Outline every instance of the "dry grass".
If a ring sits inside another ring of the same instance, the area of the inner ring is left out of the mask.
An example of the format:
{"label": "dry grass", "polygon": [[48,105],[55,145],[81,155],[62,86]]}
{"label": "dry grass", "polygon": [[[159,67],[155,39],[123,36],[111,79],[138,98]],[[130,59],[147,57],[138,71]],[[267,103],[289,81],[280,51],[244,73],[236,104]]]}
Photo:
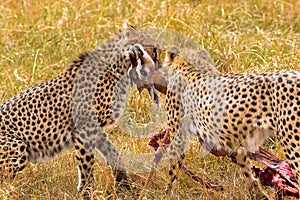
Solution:
{"label": "dry grass", "polygon": [[[300,3],[296,0],[287,1],[259,0],[244,1],[240,0],[228,1],[184,1],[180,0],[170,1],[101,1],[93,0],[89,1],[81,0],[76,1],[32,0],[21,1],[13,0],[6,0],[0,4],[0,102],[4,101],[28,87],[40,82],[51,79],[61,72],[65,67],[77,54],[94,48],[116,31],[126,20],[139,27],[153,27],[164,28],[184,34],[206,48],[222,71],[265,71],[285,69],[299,69],[300,46]],[[181,175],[179,182],[174,185],[173,194],[165,195],[163,187],[167,182],[167,169],[160,170],[155,176],[156,182],[152,184],[146,194],[145,199],[247,199],[249,195],[237,167],[226,158],[217,158],[209,155],[201,156],[198,151],[200,147],[196,143],[187,154],[186,165],[210,182],[222,184],[225,189],[222,193],[205,189],[185,175]],[[0,199],[74,199],[78,198],[76,190],[77,180],[77,173],[74,155],[71,151],[42,163],[28,166],[15,180],[3,184],[0,188]],[[144,183],[146,174],[130,174],[136,188],[130,191],[115,187],[111,172],[102,162],[98,162],[95,168],[96,172],[97,199],[135,199],[137,193]],[[145,140],[126,135],[121,128],[115,127],[109,131],[111,139],[121,148],[139,153],[151,151]],[[135,93],[131,104],[136,115],[137,122],[147,118],[147,111],[150,104],[149,100],[144,106],[146,96],[141,98]],[[266,188],[272,195],[273,190]]]}

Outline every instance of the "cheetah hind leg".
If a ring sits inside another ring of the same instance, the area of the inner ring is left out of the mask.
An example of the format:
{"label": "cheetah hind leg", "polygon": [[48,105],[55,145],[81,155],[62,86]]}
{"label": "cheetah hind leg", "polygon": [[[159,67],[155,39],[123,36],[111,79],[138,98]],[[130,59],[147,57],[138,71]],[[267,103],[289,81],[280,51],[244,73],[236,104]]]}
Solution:
{"label": "cheetah hind leg", "polygon": [[19,171],[22,171],[27,164],[29,155],[27,151],[27,145],[21,140],[17,138],[12,135],[8,135],[4,133],[0,133],[0,181],[6,180],[13,179]]}
{"label": "cheetah hind leg", "polygon": [[236,156],[234,156],[238,165],[242,168],[242,172],[243,172],[247,180],[247,182],[249,185],[249,190],[251,197],[251,199],[256,200],[267,200],[271,199],[269,196],[264,193],[257,179],[252,175],[251,164],[247,155],[247,150],[243,147],[239,147],[241,148],[238,148]]}

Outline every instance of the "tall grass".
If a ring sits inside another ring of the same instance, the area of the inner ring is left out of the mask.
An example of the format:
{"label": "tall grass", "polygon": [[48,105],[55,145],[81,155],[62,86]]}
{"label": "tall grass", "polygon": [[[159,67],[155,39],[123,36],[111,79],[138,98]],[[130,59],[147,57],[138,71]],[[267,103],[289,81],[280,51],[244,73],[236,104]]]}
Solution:
{"label": "tall grass", "polygon": [[[64,69],[77,54],[94,48],[120,28],[125,20],[138,27],[158,27],[178,32],[190,38],[207,49],[221,71],[228,72],[235,72],[239,71],[248,72],[288,69],[299,70],[300,44],[300,3],[296,0],[286,1],[280,0],[254,0],[244,1],[240,0],[212,1],[205,0],[199,1],[168,0],[164,1],[114,1],[80,0],[74,1],[36,0],[7,0],[0,3],[0,102],[3,102],[26,88],[40,82],[46,81],[54,77]],[[219,158],[208,155],[204,157],[198,153],[200,146],[196,143],[187,154],[186,165],[206,179],[214,183],[223,185],[225,190],[221,192],[209,190],[194,182],[188,177],[182,174],[172,193],[165,196],[163,187],[167,182],[167,169],[161,170],[155,174],[155,179],[146,194],[145,199],[248,199],[249,195],[238,167],[233,164],[226,158]],[[77,182],[77,172],[75,161],[74,152],[70,151],[40,164],[31,164],[12,181],[3,183],[0,188],[0,199],[78,199],[76,188]],[[146,174],[131,174],[131,178],[135,187],[130,191],[115,187],[113,177],[109,169],[101,162],[97,162],[95,167],[96,175],[96,199],[134,199],[145,180]],[[108,130],[110,139],[121,148],[139,153],[152,151],[147,145],[147,140],[129,136],[120,128],[116,126]],[[131,104],[136,115],[137,121],[147,117],[147,110],[150,105],[147,95],[140,97],[135,92],[131,98]],[[271,194],[275,193],[272,189],[265,188]]]}

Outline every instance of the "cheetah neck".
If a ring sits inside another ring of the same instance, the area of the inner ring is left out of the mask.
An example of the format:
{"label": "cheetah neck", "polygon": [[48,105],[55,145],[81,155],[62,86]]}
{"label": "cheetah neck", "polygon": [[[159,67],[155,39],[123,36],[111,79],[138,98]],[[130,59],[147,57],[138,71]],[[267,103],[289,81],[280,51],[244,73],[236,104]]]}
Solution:
{"label": "cheetah neck", "polygon": [[200,68],[192,64],[183,58],[178,56],[177,56],[172,63],[172,71],[171,75],[173,75],[179,72],[181,75],[182,76],[187,77],[188,82],[191,79],[188,77],[198,76],[196,77],[201,78],[203,77],[211,74],[215,74],[215,72],[211,70],[208,70]]}
{"label": "cheetah neck", "polygon": [[82,81],[87,80],[92,84],[96,82],[100,82],[104,81],[113,85],[114,85],[120,80],[129,79],[127,72],[129,70],[124,66],[125,62],[121,59],[125,51],[123,46],[123,49],[116,52],[112,52],[109,50],[105,50],[100,48],[93,51],[84,53],[79,55],[69,66],[64,73],[60,74],[64,78],[68,77],[72,80],[77,80],[81,79]]}
{"label": "cheetah neck", "polygon": [[195,56],[193,57],[189,55],[178,55],[178,54],[174,57],[166,57],[167,64],[171,69],[171,76],[170,80],[175,79],[173,80],[177,80],[179,76],[183,81],[184,79],[183,84],[187,83],[190,85],[194,85],[196,79],[197,84],[206,84],[205,82],[208,80],[216,79],[222,75],[215,66],[210,60],[204,59],[200,56],[196,57]]}

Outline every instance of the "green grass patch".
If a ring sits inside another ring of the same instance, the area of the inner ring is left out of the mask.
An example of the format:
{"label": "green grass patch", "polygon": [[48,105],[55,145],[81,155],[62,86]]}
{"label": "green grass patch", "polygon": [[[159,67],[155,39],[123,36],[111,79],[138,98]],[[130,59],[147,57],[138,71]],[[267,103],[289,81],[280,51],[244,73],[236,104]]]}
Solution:
{"label": "green grass patch", "polygon": [[[287,69],[299,70],[300,56],[300,4],[297,0],[283,1],[264,0],[202,1],[183,0],[165,1],[102,1],[98,0],[58,1],[50,0],[30,1],[6,0],[1,3],[0,8],[0,102],[3,102],[16,94],[33,85],[56,77],[79,53],[93,49],[119,29],[126,20],[138,27],[153,27],[171,30],[190,38],[198,45],[204,46],[209,52],[221,71],[226,72],[251,72]],[[200,145],[196,144],[187,154],[186,164],[192,170],[206,179],[214,183],[223,185],[225,191],[219,192],[208,190],[194,182],[185,175],[181,175],[171,194],[165,195],[164,190],[168,177],[168,170],[164,169],[157,172],[155,176],[155,180],[147,191],[144,199],[248,199],[249,195],[242,176],[239,172],[239,168],[226,158],[219,158],[209,155],[204,157],[199,154]],[[76,188],[77,184],[77,171],[74,152],[72,151],[38,164],[30,165],[12,181],[3,183],[0,188],[0,199],[78,199]],[[96,175],[96,195],[98,199],[135,199],[138,192],[142,187],[147,174],[130,174],[136,189],[129,191],[114,187],[114,180],[110,170],[103,162],[98,162],[95,167]],[[151,152],[146,139],[129,136],[120,128],[112,127],[109,136],[118,147],[138,153]],[[133,118],[135,122],[142,124],[149,121],[148,111],[151,104],[146,93],[142,97],[134,93],[130,104]],[[275,191],[269,189],[270,195]],[[276,151],[279,145],[274,145]]]}

